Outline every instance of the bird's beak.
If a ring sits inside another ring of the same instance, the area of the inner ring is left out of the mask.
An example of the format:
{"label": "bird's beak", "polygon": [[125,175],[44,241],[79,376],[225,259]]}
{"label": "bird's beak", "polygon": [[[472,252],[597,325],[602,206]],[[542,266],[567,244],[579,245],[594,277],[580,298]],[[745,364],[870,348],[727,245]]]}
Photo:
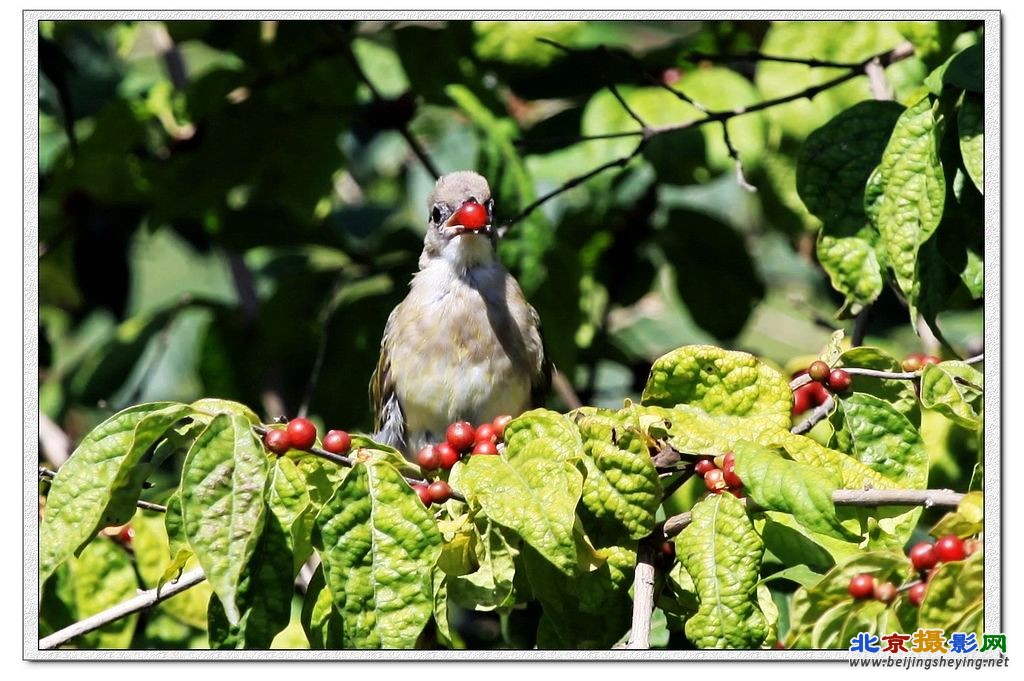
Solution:
{"label": "bird's beak", "polygon": [[487,212],[487,220],[486,224],[480,227],[467,227],[459,222],[461,209],[454,212],[450,218],[446,221],[444,226],[455,235],[471,234],[472,235],[481,235],[490,237],[494,234],[493,217],[485,204],[484,206],[474,201],[468,201],[462,205],[475,204]]}

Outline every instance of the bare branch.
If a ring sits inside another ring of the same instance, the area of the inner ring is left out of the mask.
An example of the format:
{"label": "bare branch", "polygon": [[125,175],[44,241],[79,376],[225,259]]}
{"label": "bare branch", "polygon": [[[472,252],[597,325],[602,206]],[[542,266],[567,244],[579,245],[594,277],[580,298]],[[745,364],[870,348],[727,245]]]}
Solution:
{"label": "bare branch", "polygon": [[67,459],[70,455],[72,450],[72,443],[70,438],[45,412],[39,412],[39,439],[42,452],[47,461],[55,468],[59,468]]}
{"label": "bare branch", "polygon": [[651,618],[654,606],[655,569],[654,564],[654,551],[646,540],[638,545],[637,559],[635,568],[633,588],[634,594],[633,599],[632,622],[630,637],[624,648],[631,649],[650,649]]}
{"label": "bare branch", "polygon": [[808,432],[819,422],[827,418],[835,405],[835,399],[830,395],[801,422],[793,427],[790,431],[796,434],[802,434]]}
{"label": "bare branch", "polygon": [[552,369],[552,387],[565,404],[570,410],[574,410],[583,406],[582,402],[566,377],[556,369]]}
{"label": "bare branch", "polygon": [[867,75],[872,94],[875,99],[879,101],[891,101],[894,96],[893,90],[886,77],[884,69],[878,61],[871,61],[865,68],[865,74]]}
{"label": "bare branch", "polygon": [[756,192],[757,188],[748,182],[745,176],[739,153],[734,146],[729,133],[727,120],[723,120],[721,123],[724,141],[727,148],[728,154],[734,161],[736,181],[741,188],[749,192]]}
{"label": "bare branch", "polygon": [[53,650],[77,637],[95,630],[119,619],[151,607],[200,583],[206,579],[205,573],[200,567],[181,576],[175,581],[169,583],[160,588],[156,588],[145,591],[132,598],[101,612],[82,620],[39,640],[38,646],[40,650]]}
{"label": "bare branch", "polygon": [[814,68],[835,68],[850,69],[857,68],[862,64],[858,62],[838,62],[808,58],[802,58],[768,55],[755,51],[729,55],[717,55],[698,52],[689,53],[686,58],[691,61],[704,61],[714,63],[729,63],[765,61],[803,65]]}
{"label": "bare branch", "polygon": [[312,367],[297,415],[303,417],[307,416],[309,407],[317,388],[322,370],[327,348],[330,323],[338,306],[338,296],[346,280],[345,273],[341,272],[336,279],[329,296],[319,312],[318,319],[320,334]]}

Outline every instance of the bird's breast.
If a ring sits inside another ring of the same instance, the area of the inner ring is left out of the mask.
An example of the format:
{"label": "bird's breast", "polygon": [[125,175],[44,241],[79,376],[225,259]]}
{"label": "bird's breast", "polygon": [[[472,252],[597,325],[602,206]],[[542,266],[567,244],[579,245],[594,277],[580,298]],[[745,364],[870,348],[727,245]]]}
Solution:
{"label": "bird's breast", "polygon": [[412,435],[423,432],[439,437],[449,423],[459,420],[469,420],[475,424],[492,419],[499,414],[518,414],[530,407],[530,368],[523,351],[522,330],[516,305],[524,302],[504,300],[504,270],[482,273],[479,281],[450,276],[445,272],[420,272],[398,314],[392,334],[391,361],[396,391],[406,419],[406,431]]}

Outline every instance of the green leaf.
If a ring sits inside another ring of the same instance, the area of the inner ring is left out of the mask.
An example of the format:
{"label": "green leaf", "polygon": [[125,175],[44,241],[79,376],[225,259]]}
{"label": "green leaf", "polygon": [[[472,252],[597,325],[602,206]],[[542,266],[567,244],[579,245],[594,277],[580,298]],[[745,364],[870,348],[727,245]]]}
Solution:
{"label": "green leaf", "polygon": [[808,587],[819,582],[823,574],[812,571],[807,565],[801,565],[790,566],[761,579],[759,584],[765,584],[769,582],[784,579],[794,582],[801,586]]}
{"label": "green leaf", "polygon": [[692,521],[676,539],[677,555],[688,573],[692,576],[700,603],[698,611],[685,623],[686,637],[699,648],[755,648],[760,646],[768,634],[768,624],[757,603],[756,587],[763,551],[763,546],[750,521],[742,504],[729,493],[709,497],[695,505],[691,511]]}
{"label": "green leaf", "polygon": [[919,607],[918,627],[926,629],[931,628],[966,632],[975,631],[980,638],[984,600],[984,562],[982,553],[976,553],[962,561],[940,564],[929,580],[924,599]]}
{"label": "green leaf", "polygon": [[57,567],[70,556],[79,552],[99,530],[110,524],[122,524],[107,522],[111,517],[108,507],[114,494],[131,484],[141,489],[141,481],[132,481],[132,471],[144,455],[172,425],[189,414],[190,407],[172,402],[155,402],[128,408],[107,419],[85,437],[72,455],[61,467],[51,484],[40,532],[40,583],[44,582]]}
{"label": "green leaf", "polygon": [[904,488],[923,489],[927,486],[928,470],[928,457],[920,433],[893,405],[872,395],[856,392],[842,398],[837,405],[835,439],[839,449],[849,453],[862,463]]}
{"label": "green leaf", "polygon": [[915,275],[919,248],[930,237],[941,221],[945,200],[945,177],[939,158],[939,148],[945,122],[937,113],[930,97],[925,96],[910,106],[900,117],[882,156],[880,168],[884,193],[878,211],[876,225],[884,248],[900,289],[907,294],[911,292]]}
{"label": "green leaf", "polygon": [[243,416],[222,414],[215,417],[195,441],[184,462],[181,487],[182,515],[186,536],[222,605],[229,623],[234,626],[239,623],[241,616],[236,600],[240,580],[258,542],[265,519],[264,491],[269,473],[269,464],[261,442],[255,437],[248,421]]}
{"label": "green leaf", "polygon": [[327,584],[343,623],[344,647],[367,648],[411,648],[433,612],[433,569],[441,553],[442,538],[433,517],[398,471],[390,463],[366,460],[354,467],[317,517],[314,541],[324,565]]}
{"label": "green leaf", "polygon": [[817,244],[819,261],[829,275],[834,288],[844,294],[850,302],[863,305],[874,301],[881,292],[883,283],[881,266],[875,248],[879,236],[865,213],[864,204],[865,185],[881,158],[894,126],[904,108],[892,102],[864,101],[841,113],[810,135],[800,150],[797,169],[797,189],[808,209],[822,220],[823,225]]}
{"label": "green leaf", "polygon": [[484,517],[478,516],[475,522],[479,536],[475,546],[476,557],[479,567],[472,573],[448,579],[448,589],[456,603],[467,609],[486,611],[499,607],[509,607],[517,601],[514,581],[516,569],[515,560],[519,553],[516,535]]}
{"label": "green leaf", "polygon": [[832,608],[841,608],[855,616],[857,605],[848,590],[850,581],[856,574],[867,573],[873,575],[877,582],[890,581],[898,585],[905,583],[914,570],[904,554],[891,551],[879,551],[866,553],[860,551],[830,569],[820,581],[812,586],[798,589],[794,595],[790,616],[791,627],[786,640],[786,648],[808,648],[825,641],[832,647],[848,648],[850,638],[840,639],[842,623],[836,623],[835,618],[843,612]]}
{"label": "green leaf", "polygon": [[981,430],[983,423],[984,392],[983,387],[984,375],[972,366],[960,361],[947,361],[934,365],[925,365],[921,379],[921,404],[926,408],[939,412],[954,422],[966,428],[977,431]]}
{"label": "green leaf", "polygon": [[984,516],[984,501],[982,492],[974,491],[966,494],[959,504],[956,510],[945,515],[929,532],[932,536],[940,537],[952,534],[961,538],[965,538],[981,533],[984,528],[983,522]]}
{"label": "green leaf", "polygon": [[844,540],[856,540],[857,536],[853,534],[840,523],[832,498],[833,492],[839,488],[839,477],[809,465],[785,459],[775,452],[748,441],[738,441],[734,447],[736,473],[744,483],[744,487],[750,497],[764,509],[791,513],[797,521],[809,530]]}
{"label": "green leaf", "polygon": [[655,516],[662,500],[662,487],[644,439],[634,432],[613,432],[613,427],[599,425],[594,417],[582,419],[578,425],[584,440],[586,474],[582,495],[582,505],[597,523],[611,526],[610,532],[623,532],[632,539],[639,540],[650,534],[655,524]]}
{"label": "green leaf", "polygon": [[312,544],[311,537],[317,510],[313,507],[305,478],[293,460],[288,457],[278,457],[275,461],[270,477],[267,500],[268,506],[280,525],[284,529],[287,549],[293,557],[293,578],[312,553]]}
{"label": "green leaf", "polygon": [[193,402],[190,406],[196,411],[212,417],[219,414],[238,415],[243,417],[254,425],[259,425],[261,421],[257,414],[245,405],[234,401],[212,398],[206,398]]}
{"label": "green leaf", "polygon": [[[188,549],[182,551],[180,564],[171,556],[164,520],[160,514],[140,511],[131,522],[135,532],[132,544],[137,570],[146,588],[162,588],[165,583],[181,573],[198,567],[198,562]],[[212,591],[208,583],[204,581],[160,603],[157,608],[181,623],[198,628],[205,628],[207,620],[207,607]]]}
{"label": "green leaf", "polygon": [[[854,374],[852,388],[856,392],[869,394],[888,402],[905,416],[916,427],[920,426],[921,416],[917,395],[911,381],[881,378]],[[880,348],[868,346],[859,346],[846,351],[831,365],[837,368],[855,367],[890,372],[903,372],[901,362]]]}
{"label": "green leaf", "polygon": [[[125,550],[108,538],[100,537],[88,544],[77,558],[69,561],[70,575],[76,617],[79,621],[103,611],[135,596],[138,590],[138,582],[130,559]],[[82,648],[107,648],[124,649],[130,647],[138,615],[132,614],[84,635],[79,641]]]}
{"label": "green leaf", "polygon": [[761,416],[781,427],[789,428],[791,424],[792,393],[786,380],[778,372],[748,353],[729,351],[706,345],[693,345],[680,347],[654,361],[642,398],[642,404],[670,407],[682,404],[692,405],[712,415]]}
{"label": "green leaf", "polygon": [[964,167],[979,192],[984,193],[984,113],[982,96],[966,92],[965,93],[959,109],[957,126],[961,152]]}
{"label": "green leaf", "polygon": [[451,627],[448,604],[448,580],[453,579],[439,569],[435,569],[433,573],[434,595],[434,609],[433,616],[436,628],[437,637],[440,644],[449,648],[465,648],[457,632]]}
{"label": "green leaf", "polygon": [[340,649],[344,647],[343,621],[339,612],[335,607],[331,592],[325,582],[324,567],[321,563],[316,569],[308,585],[301,615],[301,622],[311,649]]}
{"label": "green leaf", "polygon": [[[574,574],[577,570],[577,554],[573,536],[576,506],[582,494],[583,476],[574,464],[582,445],[577,431],[565,417],[541,410],[521,417],[508,425],[517,424],[501,456],[472,457],[460,468],[459,483],[472,509],[480,508],[488,518],[514,532],[565,573]],[[523,437],[528,427],[534,434],[533,440]]]}
{"label": "green leaf", "polygon": [[937,68],[925,78],[924,83],[931,93],[935,95],[941,94],[943,89],[947,85],[977,93],[984,93],[984,52],[981,44],[974,44],[953,55],[943,64]]}

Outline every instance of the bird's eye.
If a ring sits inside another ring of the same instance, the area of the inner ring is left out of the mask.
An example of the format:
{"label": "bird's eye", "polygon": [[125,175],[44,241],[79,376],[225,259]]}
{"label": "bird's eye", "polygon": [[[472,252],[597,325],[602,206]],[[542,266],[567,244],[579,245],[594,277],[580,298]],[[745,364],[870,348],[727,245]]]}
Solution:
{"label": "bird's eye", "polygon": [[431,213],[431,219],[434,224],[440,224],[442,215],[439,206],[434,206]]}

